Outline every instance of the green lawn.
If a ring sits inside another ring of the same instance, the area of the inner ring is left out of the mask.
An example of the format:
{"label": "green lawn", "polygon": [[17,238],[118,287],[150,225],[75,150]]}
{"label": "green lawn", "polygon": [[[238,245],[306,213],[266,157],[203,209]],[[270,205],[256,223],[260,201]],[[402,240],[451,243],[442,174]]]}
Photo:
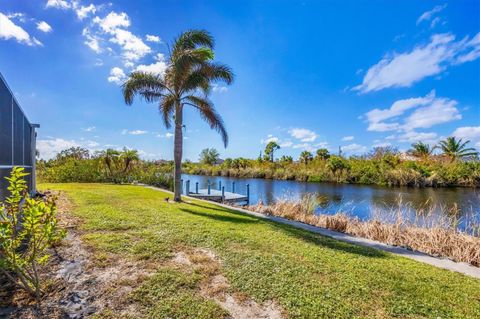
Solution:
{"label": "green lawn", "polygon": [[290,318],[480,318],[480,281],[460,274],[444,270],[372,249],[347,244],[284,225],[277,224],[202,202],[176,204],[168,203],[164,200],[169,194],[137,186],[90,184],[42,184],[39,188],[65,191],[74,204],[73,213],[82,220],[83,240],[99,254],[114,254],[127,259],[142,260],[158,263],[159,267],[155,275],[150,277],[131,293],[131,301],[140,304],[143,316],[157,318],[213,318],[225,316],[225,312],[213,301],[203,298],[199,291],[199,283],[207,274],[201,271],[184,272],[170,266],[168,262],[178,250],[205,248],[214,252],[221,261],[220,272],[228,279],[232,291],[248,296],[259,302],[275,300]]}

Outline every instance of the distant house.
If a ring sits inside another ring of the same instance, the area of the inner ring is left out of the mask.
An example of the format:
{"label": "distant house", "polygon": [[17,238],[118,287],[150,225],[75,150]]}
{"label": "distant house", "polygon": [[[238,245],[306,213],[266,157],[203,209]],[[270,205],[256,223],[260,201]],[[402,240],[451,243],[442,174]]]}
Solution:
{"label": "distant house", "polygon": [[224,160],[219,158],[219,159],[216,160],[214,164],[215,165],[220,165],[224,163]]}
{"label": "distant house", "polygon": [[30,193],[35,193],[35,164],[36,142],[36,133],[35,129],[40,126],[30,123],[0,72],[0,199],[4,199],[7,195],[7,188],[8,184],[5,177],[9,176],[11,169],[15,166],[24,167],[26,172],[30,174],[27,178]]}

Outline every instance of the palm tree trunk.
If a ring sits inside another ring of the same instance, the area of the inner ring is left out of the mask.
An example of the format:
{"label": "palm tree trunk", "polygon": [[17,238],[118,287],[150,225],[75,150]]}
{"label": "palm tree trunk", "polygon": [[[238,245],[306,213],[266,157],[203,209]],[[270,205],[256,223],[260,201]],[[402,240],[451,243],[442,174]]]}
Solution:
{"label": "palm tree trunk", "polygon": [[174,172],[174,201],[179,202],[181,201],[181,166],[182,162],[183,140],[182,132],[183,120],[183,111],[181,106],[178,102],[176,103],[175,118],[174,146],[174,161],[175,165]]}

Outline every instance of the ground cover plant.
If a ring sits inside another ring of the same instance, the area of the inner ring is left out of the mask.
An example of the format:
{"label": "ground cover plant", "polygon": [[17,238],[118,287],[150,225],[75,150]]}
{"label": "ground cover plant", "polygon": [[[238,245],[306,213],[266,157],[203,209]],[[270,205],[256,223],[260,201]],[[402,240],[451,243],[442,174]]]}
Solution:
{"label": "ground cover plant", "polygon": [[[223,318],[228,316],[230,304],[242,305],[241,300],[254,301],[262,312],[257,313],[296,318],[477,318],[480,314],[480,280],[375,250],[343,243],[322,236],[239,213],[216,205],[198,201],[176,203],[167,200],[172,194],[139,186],[74,183],[70,184],[44,184],[39,187],[64,192],[72,201],[71,214],[80,220],[79,230],[82,239],[91,251],[96,267],[111,267],[123,264],[148,265],[152,272],[133,287],[120,303],[135,308],[135,317],[166,318]],[[94,316],[115,318],[120,316],[120,310],[111,307],[98,312]],[[112,294],[130,283],[120,276],[113,290],[105,292]],[[222,293],[224,298],[215,298]]]}

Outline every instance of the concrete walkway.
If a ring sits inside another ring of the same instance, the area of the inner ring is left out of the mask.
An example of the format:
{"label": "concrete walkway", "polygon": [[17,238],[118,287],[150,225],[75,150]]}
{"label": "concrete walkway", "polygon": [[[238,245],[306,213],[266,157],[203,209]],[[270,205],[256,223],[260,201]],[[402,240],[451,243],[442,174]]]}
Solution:
{"label": "concrete walkway", "polygon": [[[461,273],[475,278],[480,279],[480,268],[471,265],[466,263],[455,262],[448,259],[435,257],[419,252],[412,251],[404,248],[385,244],[377,241],[361,238],[319,227],[306,224],[275,216],[266,215],[241,208],[218,203],[213,203],[209,201],[194,198],[186,196],[181,196],[189,199],[201,201],[219,206],[263,219],[287,225],[333,238],[337,240],[365,247],[373,248],[424,263],[440,268]],[[140,185],[148,188],[172,194],[170,191],[146,185]]]}

